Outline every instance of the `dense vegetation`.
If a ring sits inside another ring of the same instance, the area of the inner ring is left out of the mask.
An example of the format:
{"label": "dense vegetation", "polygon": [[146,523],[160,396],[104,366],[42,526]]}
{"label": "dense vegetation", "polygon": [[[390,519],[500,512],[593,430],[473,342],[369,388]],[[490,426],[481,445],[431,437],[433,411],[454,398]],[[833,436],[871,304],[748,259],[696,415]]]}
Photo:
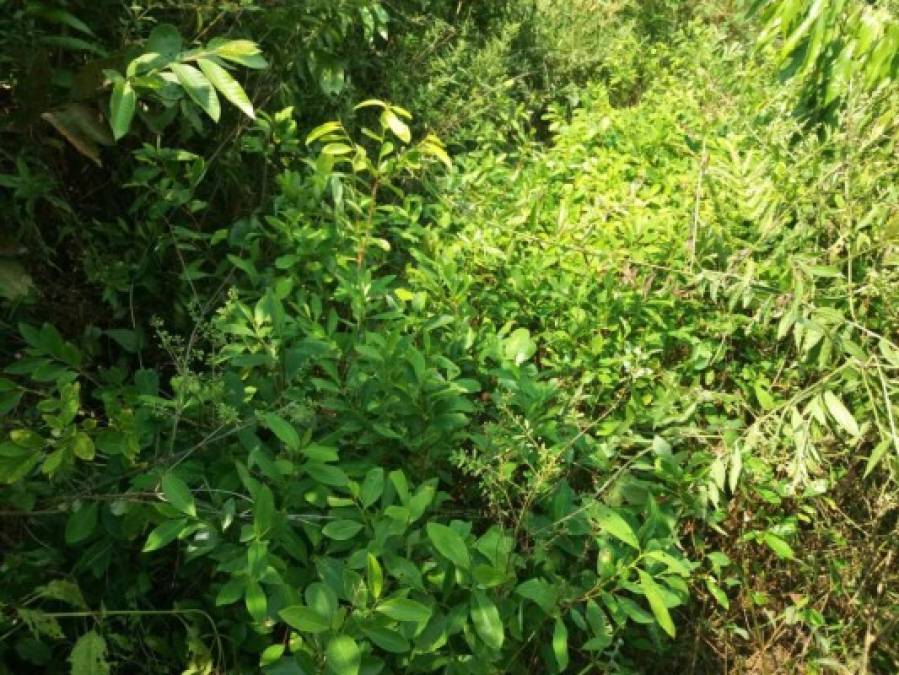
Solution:
{"label": "dense vegetation", "polygon": [[899,673],[899,122],[899,26],[896,3],[855,0],[568,0],[344,0],[106,3],[0,1],[0,208],[5,217],[0,239],[0,673],[334,673]]}

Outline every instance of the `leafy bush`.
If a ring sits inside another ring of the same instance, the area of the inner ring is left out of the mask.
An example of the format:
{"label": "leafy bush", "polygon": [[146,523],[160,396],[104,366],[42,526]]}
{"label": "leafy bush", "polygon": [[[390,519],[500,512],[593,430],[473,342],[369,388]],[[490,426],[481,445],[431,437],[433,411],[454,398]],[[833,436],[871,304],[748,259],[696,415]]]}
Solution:
{"label": "leafy bush", "polygon": [[[3,105],[29,144],[3,147],[1,184],[16,233],[0,252],[3,296],[0,469],[0,672],[321,673],[721,672],[720,653],[739,671],[892,672],[897,666],[896,555],[899,369],[895,93],[847,89],[829,127],[810,137],[791,113],[809,82],[783,85],[750,41],[755,29],[727,3],[346,1],[272,5],[163,3],[109,10],[27,3],[4,17],[0,31],[11,39]],[[27,37],[56,51],[29,52]]]}

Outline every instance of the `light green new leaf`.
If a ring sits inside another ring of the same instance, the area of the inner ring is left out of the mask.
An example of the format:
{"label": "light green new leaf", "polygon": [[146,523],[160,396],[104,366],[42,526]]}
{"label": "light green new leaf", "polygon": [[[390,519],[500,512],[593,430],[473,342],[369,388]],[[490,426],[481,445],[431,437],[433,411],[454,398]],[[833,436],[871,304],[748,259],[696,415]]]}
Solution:
{"label": "light green new leaf", "polygon": [[438,552],[462,569],[468,569],[470,565],[470,556],[465,543],[461,536],[449,527],[438,523],[428,523],[426,529],[428,537]]}
{"label": "light green new leaf", "polygon": [[411,140],[411,133],[407,124],[400,119],[392,109],[388,108],[382,114],[382,125],[389,128],[394,135],[404,143],[408,144]]}
{"label": "light green new leaf", "polygon": [[640,543],[634,531],[624,518],[616,512],[608,507],[600,506],[597,522],[600,528],[611,536],[613,536],[632,547],[638,550],[640,549]]}
{"label": "light green new leaf", "polygon": [[193,101],[215,122],[219,121],[221,111],[218,97],[211,83],[199,70],[192,66],[180,63],[175,63],[170,66],[182,87]]}
{"label": "light green new leaf", "polygon": [[278,415],[273,413],[268,413],[263,416],[264,423],[286,447],[293,451],[298,451],[300,444],[300,438],[297,432],[291,424]]}
{"label": "light green new leaf", "polygon": [[567,628],[562,618],[557,618],[554,625],[552,640],[552,647],[554,656],[560,672],[566,671],[569,663],[568,640],[568,633]]}
{"label": "light green new leaf", "polygon": [[383,572],[381,566],[374,554],[368,553],[367,558],[367,580],[368,588],[374,600],[376,600],[380,597],[383,587]]}
{"label": "light green new leaf", "polygon": [[187,519],[181,519],[167,521],[161,524],[151,531],[142,550],[144,552],[150,552],[162,548],[174,540],[187,525]]}
{"label": "light green new leaf", "polygon": [[640,586],[649,603],[651,609],[656,620],[660,626],[670,637],[674,638],[676,634],[675,627],[668,610],[661,590],[651,575],[643,570],[638,570],[640,582]]}
{"label": "light green new leaf", "polygon": [[166,474],[162,479],[161,484],[163,495],[167,501],[178,510],[192,517],[196,517],[197,515],[194,498],[190,489],[180,478],[173,474]]}
{"label": "light green new leaf", "polygon": [[860,432],[859,426],[851,413],[837,396],[828,390],[824,394],[823,399],[828,411],[833,418],[842,429],[852,436],[858,436]]}
{"label": "light green new leaf", "polygon": [[70,653],[68,660],[71,665],[71,675],[109,675],[110,667],[106,659],[107,653],[107,647],[105,639],[93,629],[80,637]]}
{"label": "light green new leaf", "polygon": [[243,88],[223,67],[208,59],[199,59],[197,63],[205,76],[224,97],[249,117],[255,119],[255,114],[253,106]]}
{"label": "light green new leaf", "polygon": [[233,40],[213,39],[208,44],[208,48],[212,49],[216,56],[252,69],[264,69],[268,65],[256,43],[243,39]]}
{"label": "light green new leaf", "polygon": [[121,78],[114,83],[110,103],[110,114],[109,121],[113,136],[116,141],[126,135],[130,127],[135,112],[137,99],[136,94],[130,82]]}
{"label": "light green new leaf", "polygon": [[361,662],[361,651],[356,642],[350,636],[340,635],[331,639],[326,648],[325,654],[328,667],[336,675],[357,675],[359,671]]}
{"label": "light green new leaf", "polygon": [[494,649],[502,648],[504,641],[504,634],[503,623],[496,605],[484,592],[475,589],[470,607],[470,615],[476,631],[483,641],[490,647]]}
{"label": "light green new leaf", "polygon": [[503,348],[505,358],[514,361],[515,365],[520,365],[532,357],[536,352],[537,347],[528,330],[523,328],[519,328],[512,332],[510,336],[504,340]]}
{"label": "light green new leaf", "polygon": [[420,602],[406,598],[392,598],[382,603],[376,607],[376,611],[396,620],[404,622],[424,623],[429,620],[432,612],[430,608]]}

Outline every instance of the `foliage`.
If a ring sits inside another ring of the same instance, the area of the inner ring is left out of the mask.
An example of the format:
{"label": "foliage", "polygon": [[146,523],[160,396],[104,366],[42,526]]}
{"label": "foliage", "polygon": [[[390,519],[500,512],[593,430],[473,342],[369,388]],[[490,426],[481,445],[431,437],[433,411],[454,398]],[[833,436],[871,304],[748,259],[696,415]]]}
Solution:
{"label": "foliage", "polygon": [[783,65],[783,76],[800,76],[805,82],[802,103],[805,113],[832,120],[838,107],[853,89],[869,92],[888,86],[896,76],[899,65],[899,23],[895,14],[896,6],[890,2],[854,2],[843,0],[828,3],[821,0],[755,0],[751,9],[758,12],[764,24],[759,39],[760,45],[769,45],[777,36],[783,39],[777,46],[778,59]]}
{"label": "foliage", "polygon": [[[11,131],[28,131],[28,145],[2,145],[0,184],[15,232],[0,251],[3,295],[0,466],[0,672],[327,673],[720,672],[731,664],[740,672],[892,672],[899,667],[896,558],[899,362],[896,93],[847,88],[822,134],[809,137],[791,112],[812,83],[777,83],[777,63],[752,50],[755,29],[730,3],[321,1],[303,3],[155,3],[107,8],[25,3],[4,17]],[[53,49],[33,54],[25,37]]]}

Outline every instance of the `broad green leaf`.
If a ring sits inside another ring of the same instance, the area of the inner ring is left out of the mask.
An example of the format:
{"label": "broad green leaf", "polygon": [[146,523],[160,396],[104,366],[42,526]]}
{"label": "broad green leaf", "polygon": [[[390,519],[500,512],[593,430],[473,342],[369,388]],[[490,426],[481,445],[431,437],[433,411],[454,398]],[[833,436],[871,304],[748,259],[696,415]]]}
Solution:
{"label": "broad green leaf", "polygon": [[432,612],[430,608],[420,602],[406,598],[393,598],[384,601],[375,608],[376,611],[396,620],[404,622],[424,623],[429,620]]}
{"label": "broad green leaf", "polygon": [[333,637],[328,643],[325,652],[326,662],[330,670],[336,675],[358,675],[361,662],[361,651],[354,639],[345,635]]}
{"label": "broad green leaf", "polygon": [[363,524],[353,520],[343,519],[334,521],[329,523],[323,528],[322,533],[327,537],[339,541],[345,541],[351,539],[363,529]]}
{"label": "broad green leaf", "polygon": [[92,501],[82,505],[78,510],[73,512],[68,518],[65,529],[65,542],[70,545],[76,544],[88,538],[94,531],[96,527],[98,519],[98,507],[97,503]]}
{"label": "broad green leaf", "polygon": [[182,48],[182,38],[176,27],[170,24],[158,24],[152,31],[147,41],[146,51],[161,54],[170,57],[176,57]]}
{"label": "broad green leaf", "polygon": [[852,436],[858,436],[860,432],[859,426],[851,413],[837,396],[830,391],[826,391],[823,396],[825,406],[832,417],[842,429]]}
{"label": "broad green leaf", "polygon": [[206,59],[199,59],[197,62],[200,69],[206,77],[224,97],[249,117],[255,119],[255,114],[253,106],[246,93],[239,83],[222,67],[213,61]]}
{"label": "broad green leaf", "polygon": [[280,416],[274,413],[266,413],[263,417],[265,424],[286,447],[292,451],[298,451],[300,446],[300,438],[298,433],[292,425]]}
{"label": "broad green leaf", "polygon": [[167,545],[174,540],[187,525],[187,519],[181,519],[177,520],[170,520],[163,523],[150,532],[144,545],[143,552],[150,552],[161,548]]}
{"label": "broad green leaf", "polygon": [[368,588],[374,600],[376,600],[380,597],[383,587],[383,572],[381,566],[374,554],[368,553],[367,558],[367,568],[366,572]]}
{"label": "broad green leaf", "polygon": [[284,608],[279,612],[279,616],[291,627],[304,632],[313,633],[318,633],[326,631],[330,629],[330,619],[323,615],[313,608],[302,605],[294,605]]}
{"label": "broad green leaf", "polygon": [[622,516],[612,509],[605,506],[600,506],[597,519],[597,523],[603,531],[627,544],[635,549],[640,550],[640,544],[636,534],[632,528]]}
{"label": "broad green leaf", "polygon": [[388,628],[377,626],[371,626],[369,627],[363,627],[363,632],[375,645],[388,652],[400,654],[408,652],[412,646],[401,634],[394,630]]}
{"label": "broad green leaf", "polygon": [[130,82],[121,78],[114,83],[110,103],[109,119],[113,137],[116,141],[126,135],[129,129],[136,110],[136,94]]}
{"label": "broad green leaf", "polygon": [[460,535],[449,527],[438,523],[428,523],[426,529],[428,537],[438,552],[462,569],[468,569],[470,565],[470,556],[465,542]]}
{"label": "broad green leaf", "polygon": [[191,99],[216,123],[220,117],[220,104],[214,88],[207,78],[198,70],[194,67],[183,63],[174,63],[170,67],[175,74],[178,81]]}
{"label": "broad green leaf", "polygon": [[649,604],[655,618],[657,622],[660,626],[670,637],[674,638],[676,634],[675,627],[664,600],[664,595],[652,576],[643,570],[638,570],[640,582],[640,586]]}
{"label": "broad green leaf", "polygon": [[71,675],[108,675],[111,667],[107,661],[107,647],[105,639],[93,629],[80,637],[73,648],[68,659],[71,666]]}
{"label": "broad green leaf", "polygon": [[552,638],[552,644],[553,654],[560,672],[564,672],[567,668],[569,664],[568,639],[568,633],[567,628],[561,616],[555,620]]}
{"label": "broad green leaf", "polygon": [[543,609],[546,613],[550,613],[554,608],[558,599],[558,588],[543,579],[533,578],[523,582],[516,587],[515,592],[523,597],[533,601]]}
{"label": "broad green leaf", "polygon": [[502,648],[504,641],[504,634],[503,623],[498,610],[492,600],[481,591],[475,589],[470,607],[470,615],[476,631],[483,641],[490,647],[494,649]]}
{"label": "broad green leaf", "polygon": [[197,517],[196,507],[193,495],[189,487],[179,478],[173,474],[166,474],[162,479],[161,484],[163,495],[167,501],[178,510],[192,517]]}
{"label": "broad green leaf", "polygon": [[342,487],[347,485],[349,480],[346,474],[338,467],[316,462],[309,462],[303,467],[308,474],[316,481],[324,485],[335,487]]}

